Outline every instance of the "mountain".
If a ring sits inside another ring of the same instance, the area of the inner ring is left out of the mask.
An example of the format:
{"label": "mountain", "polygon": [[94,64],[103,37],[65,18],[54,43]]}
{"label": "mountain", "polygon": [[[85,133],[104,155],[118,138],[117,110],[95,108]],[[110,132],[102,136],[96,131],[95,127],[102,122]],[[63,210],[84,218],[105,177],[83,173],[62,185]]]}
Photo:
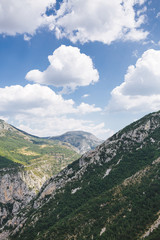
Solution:
{"label": "mountain", "polygon": [[0,119],[0,217],[1,215],[0,223],[0,227],[7,221],[9,216],[13,216],[23,207],[30,202],[40,189],[46,180],[50,178],[51,176],[56,174],[69,164],[80,157],[74,149],[70,144],[64,143],[57,141],[53,141],[33,136],[26,133],[10,125],[4,121]]}
{"label": "mountain", "polygon": [[[35,166],[37,162],[41,161],[42,166],[45,160],[46,162],[50,161],[53,163],[55,158],[61,158],[61,165],[58,171],[64,167],[63,162],[63,158],[69,159],[71,160],[72,154],[76,156],[72,160],[77,158],[79,155],[75,153],[74,148],[69,144],[58,141],[53,141],[45,139],[30,135],[10,125],[4,121],[0,119],[0,154],[1,158],[0,164],[0,168],[15,166],[23,167],[27,168],[28,167]],[[39,172],[38,167],[37,170]]]}
{"label": "mountain", "polygon": [[139,239],[158,240],[160,235],[160,112],[156,112],[148,115],[121,130],[95,149],[85,154],[80,158],[69,165],[56,175],[47,180],[33,200],[16,216],[10,217],[2,229],[1,239],[7,239],[40,240],[44,239],[51,240],[72,240],[92,239],[99,240],[135,240]]}
{"label": "mountain", "polygon": [[47,139],[54,140],[58,140],[64,142],[66,142],[70,144],[75,147],[75,148],[79,154],[83,154],[88,151],[93,149],[97,146],[101,144],[104,141],[99,139],[92,134],[87,132],[81,131],[69,131],[62,135],[54,137],[50,137]]}

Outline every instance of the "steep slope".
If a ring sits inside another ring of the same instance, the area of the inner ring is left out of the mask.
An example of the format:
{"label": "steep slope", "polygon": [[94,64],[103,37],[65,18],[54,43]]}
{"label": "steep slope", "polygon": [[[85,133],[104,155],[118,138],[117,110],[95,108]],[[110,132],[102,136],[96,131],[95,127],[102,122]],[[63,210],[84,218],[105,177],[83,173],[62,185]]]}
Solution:
{"label": "steep slope", "polygon": [[40,189],[44,182],[52,176],[56,174],[74,160],[78,158],[79,156],[73,149],[69,144],[56,141],[51,141],[32,136],[24,132],[19,130],[8,124],[2,120],[0,120],[0,217],[1,215],[0,224],[1,227],[8,219],[8,216],[13,216],[33,198]]}
{"label": "steep slope", "polygon": [[[55,159],[61,159],[61,165],[58,171],[66,165],[63,165],[63,159],[69,158],[69,161],[77,158],[79,155],[75,153],[74,149],[71,145],[57,141],[50,141],[46,139],[35,137],[13,127],[2,120],[0,120],[0,154],[1,158],[0,167],[3,168],[17,164],[22,167],[23,166],[27,168],[33,166],[34,169],[37,162],[40,163],[42,167],[44,159],[47,162],[51,161],[53,163]],[[77,155],[76,156],[72,158],[73,155]],[[45,166],[44,170],[47,168]],[[37,170],[39,173],[38,167]]]}
{"label": "steep slope", "polygon": [[[79,157],[79,156],[74,150],[71,145],[57,141],[52,141],[45,139],[36,137],[19,130],[8,124],[2,120],[0,120],[0,175],[3,175],[8,172],[12,172],[12,168],[14,168],[14,171],[30,171],[31,176],[32,174],[37,179],[34,184],[35,190],[39,190],[43,183],[47,179],[54,174],[58,173],[62,169],[71,162]],[[41,182],[37,181],[38,177]],[[31,185],[30,188],[34,188]]]}
{"label": "steep slope", "polygon": [[58,140],[64,142],[66,142],[70,144],[76,148],[78,153],[83,154],[88,151],[93,149],[97,146],[101,144],[103,141],[99,139],[92,134],[87,132],[81,131],[69,131],[71,132],[66,132],[65,134],[58,136],[54,137],[50,137],[49,139],[54,140]]}
{"label": "steep slope", "polygon": [[72,239],[76,240],[89,239],[117,240],[121,239],[126,240],[143,239],[148,230],[154,226],[158,229],[156,224],[158,221],[160,213],[160,146],[160,112],[156,112],[148,115],[120,131],[101,145],[91,152],[85,154],[78,160],[72,163],[58,174],[49,179],[43,186],[40,192],[28,206],[19,215],[8,221],[3,230],[3,234],[11,234],[9,239],[38,240],[46,239],[63,240],[67,240]]}

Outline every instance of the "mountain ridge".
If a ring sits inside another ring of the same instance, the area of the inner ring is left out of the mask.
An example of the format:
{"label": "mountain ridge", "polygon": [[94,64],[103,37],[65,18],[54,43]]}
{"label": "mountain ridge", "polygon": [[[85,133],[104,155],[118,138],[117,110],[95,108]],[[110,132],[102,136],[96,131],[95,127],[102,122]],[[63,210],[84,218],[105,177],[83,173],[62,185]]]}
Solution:
{"label": "mountain ridge", "polygon": [[83,154],[88,151],[89,151],[93,149],[97,146],[101,144],[104,141],[100,139],[99,139],[95,136],[92,134],[88,132],[82,131],[69,131],[61,135],[57,136],[47,137],[47,139],[54,140],[58,140],[64,142],[66,142],[70,144],[76,148],[78,153]]}
{"label": "mountain ridge", "polygon": [[160,176],[159,166],[160,148],[160,112],[156,112],[148,115],[126,127],[111,137],[95,149],[85,154],[79,159],[69,165],[59,173],[48,180],[43,186],[39,193],[25,210],[27,215],[20,214],[17,222],[23,226],[23,230],[15,228],[10,237],[12,239],[20,239],[29,240],[32,232],[32,238],[37,240],[46,239],[64,240],[75,239],[77,240],[82,239],[107,239],[116,240],[120,239],[127,240],[141,239],[149,227],[158,219],[160,192],[159,180]]}
{"label": "mountain ridge", "polygon": [[[77,148],[76,148],[67,142],[63,142],[59,140],[52,140],[35,136],[27,133],[7,123],[3,120],[0,120],[0,214],[1,218],[0,223],[0,227],[4,226],[8,222],[8,218],[14,218],[21,208],[23,209],[36,195],[44,183],[48,179],[53,175],[57,174],[61,170],[80,156],[77,152]],[[2,238],[1,234],[0,238]]]}
{"label": "mountain ridge", "polygon": [[57,136],[41,137],[27,133],[27,132],[15,127],[15,126],[12,125],[5,122],[4,120],[0,119],[0,130],[4,129],[5,130],[10,130],[15,131],[17,130],[18,132],[23,134],[29,137],[34,138],[41,139],[56,140],[70,144],[79,154],[83,154],[88,151],[93,149],[97,146],[101,144],[104,140],[101,140],[91,133],[84,131],[79,130],[75,131],[68,131],[62,134]]}
{"label": "mountain ridge", "polygon": [[61,170],[74,160],[80,156],[74,149],[71,145],[57,141],[52,141],[45,139],[39,138],[32,135],[26,133],[5,122],[4,120],[0,120],[0,215],[1,217],[0,222],[0,226],[3,226],[7,220],[9,216],[13,216],[17,214],[18,211],[31,201],[31,200],[37,193],[46,180]]}

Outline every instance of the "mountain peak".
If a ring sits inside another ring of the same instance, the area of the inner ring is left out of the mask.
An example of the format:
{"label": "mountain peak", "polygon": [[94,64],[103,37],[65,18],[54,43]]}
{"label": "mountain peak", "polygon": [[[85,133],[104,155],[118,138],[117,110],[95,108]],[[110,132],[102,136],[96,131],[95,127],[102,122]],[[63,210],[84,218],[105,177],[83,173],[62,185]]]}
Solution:
{"label": "mountain peak", "polygon": [[4,121],[5,120],[0,119],[0,130],[13,130],[14,128],[9,124]]}
{"label": "mountain peak", "polygon": [[[14,232],[11,229],[11,240],[23,239],[27,240],[32,239],[36,240],[51,239],[59,240],[60,239],[108,239],[118,239],[131,240],[142,239],[154,225],[157,231],[156,235],[160,237],[160,227],[156,224],[159,220],[160,204],[160,185],[159,181],[160,177],[160,150],[159,146],[160,140],[160,112],[156,112],[148,115],[131,124],[115,134],[93,150],[84,154],[77,160],[73,162],[57,174],[46,181],[38,194],[28,206],[16,217],[17,226],[12,224]],[[153,240],[158,238],[148,238]],[[22,226],[23,230],[18,228]]]}
{"label": "mountain peak", "polygon": [[[160,141],[160,112],[156,112],[148,115],[126,127],[114,135],[92,151],[86,153],[79,159],[68,166],[57,175],[53,177],[44,184],[39,194],[34,201],[33,207],[34,209],[26,223],[23,227],[24,232],[22,233],[21,238],[30,239],[29,233],[34,231],[36,237],[40,230],[39,226],[43,223],[46,228],[41,234],[38,239],[51,238],[56,240],[63,239],[70,239],[76,237],[75,239],[129,239],[136,240],[145,233],[147,228],[153,224],[158,218],[160,200],[159,181],[160,173],[159,169],[160,161],[158,159],[160,155],[159,143]],[[49,227],[44,224],[51,223]],[[62,226],[65,231],[61,231]],[[31,225],[31,220],[34,226]],[[116,229],[116,232],[112,229]]]}
{"label": "mountain peak", "polygon": [[69,143],[77,149],[77,152],[82,154],[88,151],[93,149],[97,146],[103,142],[103,141],[97,138],[97,137],[90,133],[83,131],[69,131],[59,136],[53,137],[48,138],[52,140],[57,140]]}

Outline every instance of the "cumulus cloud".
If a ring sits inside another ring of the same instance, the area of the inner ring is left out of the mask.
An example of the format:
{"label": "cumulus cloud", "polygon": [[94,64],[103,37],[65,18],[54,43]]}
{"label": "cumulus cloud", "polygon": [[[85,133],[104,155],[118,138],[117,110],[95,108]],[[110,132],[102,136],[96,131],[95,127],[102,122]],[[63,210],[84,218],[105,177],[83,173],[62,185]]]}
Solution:
{"label": "cumulus cloud", "polygon": [[[53,16],[49,16],[45,15],[47,8],[52,8],[56,2],[56,0],[35,0],[37,1],[31,0],[11,0],[5,1],[7,0],[1,0],[0,3],[0,33],[3,34],[10,35],[23,34],[25,33],[33,35],[37,29],[41,26],[47,25],[50,23],[49,22],[53,21]],[[28,35],[25,35],[25,39],[26,37]]]}
{"label": "cumulus cloud", "polygon": [[42,72],[38,70],[33,70],[27,73],[26,78],[27,80],[42,84],[51,85],[58,87],[62,87],[65,89],[70,88],[68,89],[75,90],[76,87],[81,86],[86,86],[92,84],[93,84],[99,80],[99,76],[98,71],[94,68],[93,63],[90,57],[80,52],[79,48],[70,46],[61,45],[60,47],[56,49],[53,53],[53,55],[50,55],[48,58],[50,64],[48,68],[44,71]]}
{"label": "cumulus cloud", "polygon": [[[138,41],[146,38],[149,33],[145,31],[140,27],[145,21],[145,15],[146,7],[143,6],[145,0],[132,0],[128,1],[120,0],[80,0],[64,0],[61,5],[57,13],[55,20],[55,25],[52,24],[50,27],[51,29],[55,28],[56,34],[58,38],[66,37],[70,39],[74,43],[78,41],[84,43],[90,41],[99,41],[108,44],[116,40],[127,40]],[[135,4],[137,10],[135,10]]]}
{"label": "cumulus cloud", "polygon": [[27,120],[30,120],[28,119],[23,119],[23,123],[19,122],[20,123],[16,126],[19,128],[27,132],[37,136],[55,136],[60,135],[68,131],[79,130],[87,131],[88,132],[92,133],[100,138],[105,140],[106,139],[115,133],[110,129],[106,129],[104,123],[96,124],[91,121],[88,121],[80,119],[62,117],[60,118],[55,117],[51,119],[47,118],[42,118],[40,122],[37,118],[31,118],[32,122]]}
{"label": "cumulus cloud", "polygon": [[160,51],[158,50],[149,49],[143,54],[141,58],[139,58],[134,66],[132,65],[128,67],[128,70],[125,76],[124,81],[121,85],[116,87],[111,93],[111,100],[108,106],[109,109],[115,111],[125,110],[129,110],[137,112],[144,112],[155,111],[160,109],[160,67],[159,69],[160,63]]}
{"label": "cumulus cloud", "polygon": [[78,110],[80,114],[85,114],[89,112],[100,112],[101,110],[101,108],[95,107],[94,103],[93,105],[85,104],[87,103],[82,103],[78,106]]}
{"label": "cumulus cloud", "polygon": [[90,105],[85,103],[81,103],[78,107],[72,99],[66,100],[60,95],[57,94],[47,86],[42,86],[38,84],[31,85],[29,84],[24,87],[17,85],[12,86],[3,88],[0,88],[0,94],[1,98],[0,107],[0,111],[1,115],[8,114],[15,115],[19,114],[38,115],[39,117],[43,117],[47,116],[48,117],[59,116],[67,114],[84,114],[101,111],[101,108],[95,107],[95,105]]}
{"label": "cumulus cloud", "polygon": [[40,136],[58,135],[70,130],[79,130],[90,131],[99,136],[108,137],[112,132],[109,130],[105,129],[104,123],[95,123],[92,121],[84,120],[82,116],[88,116],[86,115],[102,111],[102,109],[82,102],[78,107],[72,99],[66,100],[60,95],[57,94],[47,86],[42,86],[38,84],[29,85],[29,84],[24,87],[17,85],[12,86],[3,88],[0,88],[0,94],[1,98],[0,105],[0,115],[2,119],[6,120],[17,127],[32,134]]}
{"label": "cumulus cloud", "polygon": [[[138,41],[146,38],[148,34],[142,27],[142,25],[145,21],[145,15],[146,7],[143,5],[146,0],[98,0],[63,0],[60,6],[60,9],[56,11],[56,0],[35,0],[37,1],[29,0],[1,0],[0,5],[0,34],[10,35],[25,34],[24,40],[29,40],[32,35],[35,34],[36,30],[45,26],[56,33],[57,38],[67,37],[74,43],[78,41],[82,43],[90,41],[99,41],[108,44],[116,40],[127,40]],[[54,10],[54,14],[53,14],[47,15],[47,10]]]}
{"label": "cumulus cloud", "polygon": [[77,111],[74,107],[74,102],[72,99],[68,100],[63,100],[62,96],[58,95],[53,91],[49,88],[45,86],[41,86],[37,84],[31,85],[29,84],[24,87],[23,87],[19,85],[9,86],[11,87],[0,88],[0,94],[1,98],[0,107],[0,111],[1,115],[8,114],[8,113],[11,115],[24,114],[39,115],[39,117],[59,115],[69,113],[73,113]]}

